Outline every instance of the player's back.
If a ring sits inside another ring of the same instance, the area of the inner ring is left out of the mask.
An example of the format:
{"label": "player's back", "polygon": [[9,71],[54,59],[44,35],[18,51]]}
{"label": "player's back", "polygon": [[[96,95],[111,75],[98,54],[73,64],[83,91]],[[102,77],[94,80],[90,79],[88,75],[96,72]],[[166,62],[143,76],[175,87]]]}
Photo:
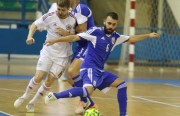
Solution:
{"label": "player's back", "polygon": [[[72,11],[76,18],[77,18],[77,22],[78,24],[82,24],[87,23],[87,30],[92,27],[94,27],[94,20],[93,18],[91,9],[85,4],[81,3],[79,3],[73,11]],[[78,41],[78,43],[79,47],[77,47],[77,52],[79,48],[80,49],[82,48],[80,47],[86,47],[87,45],[87,41],[85,40],[82,40]]]}
{"label": "player's back", "polygon": [[87,30],[92,27],[94,27],[94,19],[93,18],[91,9],[85,4],[81,3],[79,3],[74,10],[75,11],[73,11],[77,19],[78,23],[78,24],[82,24],[86,22],[87,22]]}

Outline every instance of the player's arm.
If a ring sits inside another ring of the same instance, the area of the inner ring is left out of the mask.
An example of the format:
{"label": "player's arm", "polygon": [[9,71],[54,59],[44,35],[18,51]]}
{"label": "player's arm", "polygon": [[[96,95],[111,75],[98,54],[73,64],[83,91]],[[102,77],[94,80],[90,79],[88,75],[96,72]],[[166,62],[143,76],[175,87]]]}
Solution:
{"label": "player's arm", "polygon": [[63,36],[73,35],[73,34],[67,31],[62,28],[56,28],[55,33],[59,34]]}
{"label": "player's arm", "polygon": [[35,23],[31,23],[33,24],[31,25],[29,31],[26,42],[28,45],[35,43],[35,38],[34,40],[33,36],[37,29],[37,25],[36,27]]}
{"label": "player's arm", "polygon": [[76,26],[75,31],[76,29],[76,33],[86,32],[85,31],[87,30],[87,23],[82,23],[84,24],[78,24],[78,26]]}
{"label": "player's arm", "polygon": [[147,38],[159,38],[160,36],[160,34],[156,33],[152,32],[154,33],[145,34],[141,35],[133,35],[129,37],[131,38],[127,41],[130,42],[135,42],[143,40]]}
{"label": "player's arm", "polygon": [[48,46],[58,42],[72,42],[80,40],[80,37],[77,35],[68,35],[70,36],[59,37],[61,38],[51,40],[47,40],[45,41],[45,45],[47,45]]}

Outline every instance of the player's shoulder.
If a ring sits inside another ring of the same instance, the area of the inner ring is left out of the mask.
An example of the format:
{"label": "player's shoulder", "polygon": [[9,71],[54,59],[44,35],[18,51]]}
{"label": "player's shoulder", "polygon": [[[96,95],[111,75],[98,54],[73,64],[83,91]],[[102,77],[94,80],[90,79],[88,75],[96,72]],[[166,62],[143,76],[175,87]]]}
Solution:
{"label": "player's shoulder", "polygon": [[90,28],[87,30],[97,31],[101,31],[102,30],[101,27],[94,26]]}
{"label": "player's shoulder", "polygon": [[56,11],[52,11],[54,12],[49,12],[43,15],[42,20],[43,18],[43,22],[44,21],[55,16],[56,16]]}
{"label": "player's shoulder", "polygon": [[77,11],[91,11],[88,5],[81,3],[79,3],[76,8]]}

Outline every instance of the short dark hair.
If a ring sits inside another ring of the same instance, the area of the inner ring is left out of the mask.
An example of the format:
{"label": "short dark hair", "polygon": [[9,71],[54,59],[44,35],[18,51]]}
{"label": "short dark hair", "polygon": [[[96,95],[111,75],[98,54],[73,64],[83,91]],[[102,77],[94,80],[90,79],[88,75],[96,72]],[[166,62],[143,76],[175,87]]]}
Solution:
{"label": "short dark hair", "polygon": [[70,0],[57,0],[57,5],[60,7],[65,7],[70,8]]}
{"label": "short dark hair", "polygon": [[109,15],[112,19],[118,20],[118,14],[114,12],[109,12],[106,14],[106,19]]}

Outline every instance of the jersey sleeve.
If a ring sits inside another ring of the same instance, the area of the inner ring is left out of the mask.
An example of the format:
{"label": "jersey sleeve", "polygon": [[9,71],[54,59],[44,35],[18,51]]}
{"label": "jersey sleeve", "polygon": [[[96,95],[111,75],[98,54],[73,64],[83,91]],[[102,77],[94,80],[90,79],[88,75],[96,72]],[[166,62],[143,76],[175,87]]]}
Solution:
{"label": "jersey sleeve", "polygon": [[95,34],[96,30],[92,28],[90,29],[85,32],[77,34],[83,41],[83,39],[93,42],[97,39],[96,38]]}
{"label": "jersey sleeve", "polygon": [[116,41],[115,46],[116,46],[129,40],[130,37],[125,35],[120,35]]}
{"label": "jersey sleeve", "polygon": [[78,24],[82,24],[87,22],[88,20],[88,16],[89,18],[92,14],[92,11],[86,6],[85,5],[80,7],[79,5],[79,12],[74,15],[78,18],[77,19]]}
{"label": "jersey sleeve", "polygon": [[43,17],[46,15],[43,15],[43,16],[36,20],[34,23],[38,28],[44,28],[45,27],[45,23],[43,19]]}

